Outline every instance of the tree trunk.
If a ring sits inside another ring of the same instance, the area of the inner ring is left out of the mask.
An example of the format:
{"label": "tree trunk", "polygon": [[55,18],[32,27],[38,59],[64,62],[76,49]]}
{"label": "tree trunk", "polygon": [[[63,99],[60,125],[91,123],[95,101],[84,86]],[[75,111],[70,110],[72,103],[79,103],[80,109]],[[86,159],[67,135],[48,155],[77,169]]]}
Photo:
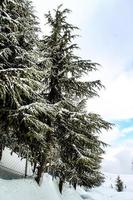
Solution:
{"label": "tree trunk", "polygon": [[63,186],[63,182],[64,184],[63,180],[60,179],[59,184],[59,190],[62,195]]}
{"label": "tree trunk", "polygon": [[75,181],[73,184],[74,189],[76,190],[77,183]]}
{"label": "tree trunk", "polygon": [[37,167],[37,162],[34,162],[33,171],[32,169],[33,173],[34,174]]}
{"label": "tree trunk", "polygon": [[0,143],[0,162],[2,159],[3,147],[2,143],[1,145]]}
{"label": "tree trunk", "polygon": [[37,177],[35,179],[39,186],[41,186],[43,180],[43,176],[45,167],[45,160],[46,159],[42,158],[42,161],[41,161],[39,166],[37,168]]}
{"label": "tree trunk", "polygon": [[27,151],[26,161],[25,166],[25,178],[27,178],[28,165],[28,162],[29,152]]}

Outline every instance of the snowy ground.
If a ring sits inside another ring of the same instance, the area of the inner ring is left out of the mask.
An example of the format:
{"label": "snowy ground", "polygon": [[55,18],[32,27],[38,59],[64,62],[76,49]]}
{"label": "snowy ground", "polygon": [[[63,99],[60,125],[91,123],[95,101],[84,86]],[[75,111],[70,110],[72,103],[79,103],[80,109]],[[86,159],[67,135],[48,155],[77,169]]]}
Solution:
{"label": "snowy ground", "polygon": [[117,176],[117,175],[110,174],[106,174],[106,180],[104,184],[101,187],[93,189],[89,191],[86,191],[82,188],[78,187],[76,192],[73,188],[70,188],[67,184],[64,188],[62,196],[58,191],[57,181],[52,181],[51,175],[45,174],[43,183],[41,187],[39,187],[33,179],[8,180],[4,180],[0,179],[0,200],[53,200],[133,200],[133,175],[127,175],[121,176],[121,178],[124,182],[125,183],[127,188],[122,192],[116,192],[114,188],[111,188],[111,183],[114,187],[115,180]]}
{"label": "snowy ground", "polygon": [[[133,200],[133,175],[119,175],[126,186],[126,187],[123,192],[117,192],[115,189],[115,181],[118,175],[119,174],[109,174],[105,173],[105,182],[102,186],[86,191],[82,188],[78,187],[76,191],[73,188],[66,184],[63,190],[62,196],[59,192],[58,188],[58,184],[56,180],[52,181],[52,179],[50,175],[46,174],[44,176],[42,185],[39,187],[34,180],[35,179],[30,178],[26,179],[20,179],[4,180],[0,177],[0,200],[55,200]],[[21,161],[14,153],[13,158],[10,154],[9,150],[7,149],[4,153],[1,164],[4,165],[8,168],[14,169],[20,172],[20,173],[24,173],[25,160]],[[29,166],[29,175],[31,172],[31,170]]]}
{"label": "snowy ground", "polygon": [[[83,199],[94,200],[133,200],[133,175],[120,175],[121,178],[124,183],[125,186],[126,184],[126,187],[123,192],[117,192],[115,189],[115,182],[118,175],[116,174],[105,174],[106,179],[104,184],[101,186],[97,188],[95,188],[87,192],[82,189],[83,188],[78,188],[78,192],[82,197]],[[112,187],[113,185],[113,189]]]}
{"label": "snowy ground", "polygon": [[[5,148],[4,152],[3,150],[2,160],[0,162],[0,168],[1,166],[4,170],[5,167],[5,170],[9,171],[17,175],[24,175],[25,173],[25,168],[26,160],[24,159],[21,160],[20,156],[19,158],[18,155],[14,153],[11,156],[11,151],[7,148]],[[31,166],[28,162],[28,167],[27,172],[28,176],[31,176],[33,174],[31,168]],[[1,179],[1,175],[0,177]]]}

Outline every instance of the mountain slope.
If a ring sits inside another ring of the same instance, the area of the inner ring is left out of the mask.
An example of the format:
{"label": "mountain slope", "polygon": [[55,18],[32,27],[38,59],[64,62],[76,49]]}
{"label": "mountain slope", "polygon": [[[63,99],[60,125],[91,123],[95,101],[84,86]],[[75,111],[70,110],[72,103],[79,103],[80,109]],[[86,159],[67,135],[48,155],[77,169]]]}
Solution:
{"label": "mountain slope", "polygon": [[[89,190],[84,190],[84,188],[79,187],[78,186],[76,191],[71,187],[67,184],[64,186],[62,196],[59,192],[58,185],[58,181],[56,180],[52,181],[52,177],[48,174],[44,174],[43,182],[40,188],[31,176],[31,178],[24,179],[20,179],[4,180],[0,176],[0,200],[55,200],[108,200],[133,200],[133,175],[125,175],[104,173],[105,175],[105,183],[101,186],[100,187]],[[5,166],[7,170],[7,177],[8,175],[9,168],[14,173],[20,173],[24,174],[25,164],[25,160],[21,160],[16,154],[10,155],[10,151],[9,149],[5,149],[0,165]],[[121,178],[124,183],[124,187],[126,184],[126,187],[123,192],[117,192],[115,188],[115,182],[118,175],[120,175]],[[30,164],[28,166],[28,175],[32,175],[32,172]],[[14,174],[12,174],[12,178],[15,178]],[[11,179],[10,176],[9,179]]]}
{"label": "mountain slope", "polygon": [[46,174],[45,173],[43,182],[41,187],[39,187],[33,179],[6,180],[0,179],[0,200],[31,200],[84,200],[133,200],[133,175],[121,175],[121,178],[126,185],[126,187],[123,192],[116,192],[115,188],[111,188],[111,184],[114,187],[115,181],[117,175],[113,174],[106,174],[106,180],[104,184],[101,187],[86,191],[82,188],[78,187],[76,191],[68,185],[66,184],[63,190],[62,196],[59,192],[58,187],[57,180],[52,181],[52,177],[50,175]]}

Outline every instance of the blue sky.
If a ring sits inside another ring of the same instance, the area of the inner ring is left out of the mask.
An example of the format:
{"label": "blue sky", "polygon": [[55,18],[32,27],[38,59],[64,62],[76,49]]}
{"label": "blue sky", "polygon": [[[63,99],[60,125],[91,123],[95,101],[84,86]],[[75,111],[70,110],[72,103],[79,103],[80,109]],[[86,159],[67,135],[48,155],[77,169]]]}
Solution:
{"label": "blue sky", "polygon": [[[133,144],[133,72],[133,11],[132,13],[133,4],[133,0],[44,0],[33,0],[37,14],[40,19],[41,27],[44,32],[48,31],[46,27],[44,27],[44,14],[53,9],[62,3],[66,9],[66,7],[72,10],[71,14],[67,19],[80,28],[79,34],[82,36],[76,41],[79,45],[81,49],[79,53],[83,58],[90,59],[99,63],[103,66],[97,72],[89,77],[92,79],[100,79],[106,87],[106,90],[100,91],[100,98],[96,98],[88,101],[88,111],[99,113],[103,118],[112,122],[115,122],[116,126],[108,133],[103,132],[101,136],[103,140],[112,145],[107,150],[103,164],[104,171],[128,173],[131,172],[130,164],[125,164],[131,162],[133,158],[132,148]],[[116,169],[116,171],[112,171],[112,164]],[[126,162],[122,157],[126,156]],[[120,163],[122,167],[120,167]]]}

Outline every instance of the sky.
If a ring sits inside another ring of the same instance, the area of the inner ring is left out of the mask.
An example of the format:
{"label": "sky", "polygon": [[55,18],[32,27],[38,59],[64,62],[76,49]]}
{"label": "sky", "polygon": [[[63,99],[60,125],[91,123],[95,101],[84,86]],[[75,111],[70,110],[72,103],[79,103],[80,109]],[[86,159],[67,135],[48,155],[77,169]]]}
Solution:
{"label": "sky", "polygon": [[[100,97],[88,101],[87,108],[89,112],[94,112],[100,114],[104,119],[114,123],[115,125],[111,131],[101,133],[101,139],[111,145],[106,150],[106,152],[102,166],[104,171],[115,173],[122,173],[129,174],[133,173],[133,121],[133,11],[132,13],[133,4],[133,0],[32,0],[35,7],[36,13],[40,20],[40,24],[43,34],[47,33],[48,29],[43,25],[47,22],[44,19],[44,13],[46,13],[50,10],[55,9],[58,5],[63,4],[64,8],[68,8],[73,11],[68,17],[68,21],[80,28],[78,32],[80,36],[76,41],[80,48],[79,54],[82,58],[89,59],[100,64],[99,71],[91,75],[91,78],[96,79],[100,79],[106,88],[99,92]],[[88,75],[87,79],[90,78]]]}

